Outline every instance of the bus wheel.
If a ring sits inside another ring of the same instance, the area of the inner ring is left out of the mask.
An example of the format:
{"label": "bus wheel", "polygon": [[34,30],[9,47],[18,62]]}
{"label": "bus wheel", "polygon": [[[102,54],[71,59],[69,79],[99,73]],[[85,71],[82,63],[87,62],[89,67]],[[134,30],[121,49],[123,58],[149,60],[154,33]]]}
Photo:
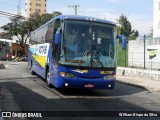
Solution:
{"label": "bus wheel", "polygon": [[50,82],[50,73],[48,69],[46,77],[47,85],[47,86],[51,88],[52,86],[52,84]]}

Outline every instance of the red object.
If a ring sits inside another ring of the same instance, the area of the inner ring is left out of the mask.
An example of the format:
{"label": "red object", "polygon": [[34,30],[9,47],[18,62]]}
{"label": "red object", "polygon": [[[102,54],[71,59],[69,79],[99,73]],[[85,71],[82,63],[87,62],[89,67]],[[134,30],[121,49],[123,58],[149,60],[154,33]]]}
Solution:
{"label": "red object", "polygon": [[85,84],[85,88],[94,88],[94,84]]}
{"label": "red object", "polygon": [[6,58],[9,58],[9,54],[6,54]]}

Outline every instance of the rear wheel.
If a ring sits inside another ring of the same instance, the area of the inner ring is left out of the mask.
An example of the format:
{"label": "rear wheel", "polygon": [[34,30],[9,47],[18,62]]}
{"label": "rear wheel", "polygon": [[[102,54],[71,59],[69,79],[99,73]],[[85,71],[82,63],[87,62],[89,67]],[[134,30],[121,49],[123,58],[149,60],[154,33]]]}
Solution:
{"label": "rear wheel", "polygon": [[52,84],[50,82],[50,73],[48,69],[47,71],[46,78],[47,86],[51,88],[52,86]]}

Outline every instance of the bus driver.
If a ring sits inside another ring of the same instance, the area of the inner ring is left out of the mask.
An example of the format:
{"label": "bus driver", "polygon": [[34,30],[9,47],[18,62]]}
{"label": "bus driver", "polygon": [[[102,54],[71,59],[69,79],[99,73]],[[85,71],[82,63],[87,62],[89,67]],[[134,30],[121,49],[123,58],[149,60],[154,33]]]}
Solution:
{"label": "bus driver", "polygon": [[67,36],[67,43],[74,44],[76,42],[77,36],[77,32],[75,28],[71,28],[68,35]]}

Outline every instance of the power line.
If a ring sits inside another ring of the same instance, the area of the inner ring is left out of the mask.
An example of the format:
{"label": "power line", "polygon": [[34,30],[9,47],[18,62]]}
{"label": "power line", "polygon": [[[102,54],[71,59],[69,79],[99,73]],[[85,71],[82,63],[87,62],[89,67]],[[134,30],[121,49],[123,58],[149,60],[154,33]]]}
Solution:
{"label": "power line", "polygon": [[3,15],[11,17],[19,17],[26,18],[23,16],[14,14],[2,11],[0,11],[0,14]]}

